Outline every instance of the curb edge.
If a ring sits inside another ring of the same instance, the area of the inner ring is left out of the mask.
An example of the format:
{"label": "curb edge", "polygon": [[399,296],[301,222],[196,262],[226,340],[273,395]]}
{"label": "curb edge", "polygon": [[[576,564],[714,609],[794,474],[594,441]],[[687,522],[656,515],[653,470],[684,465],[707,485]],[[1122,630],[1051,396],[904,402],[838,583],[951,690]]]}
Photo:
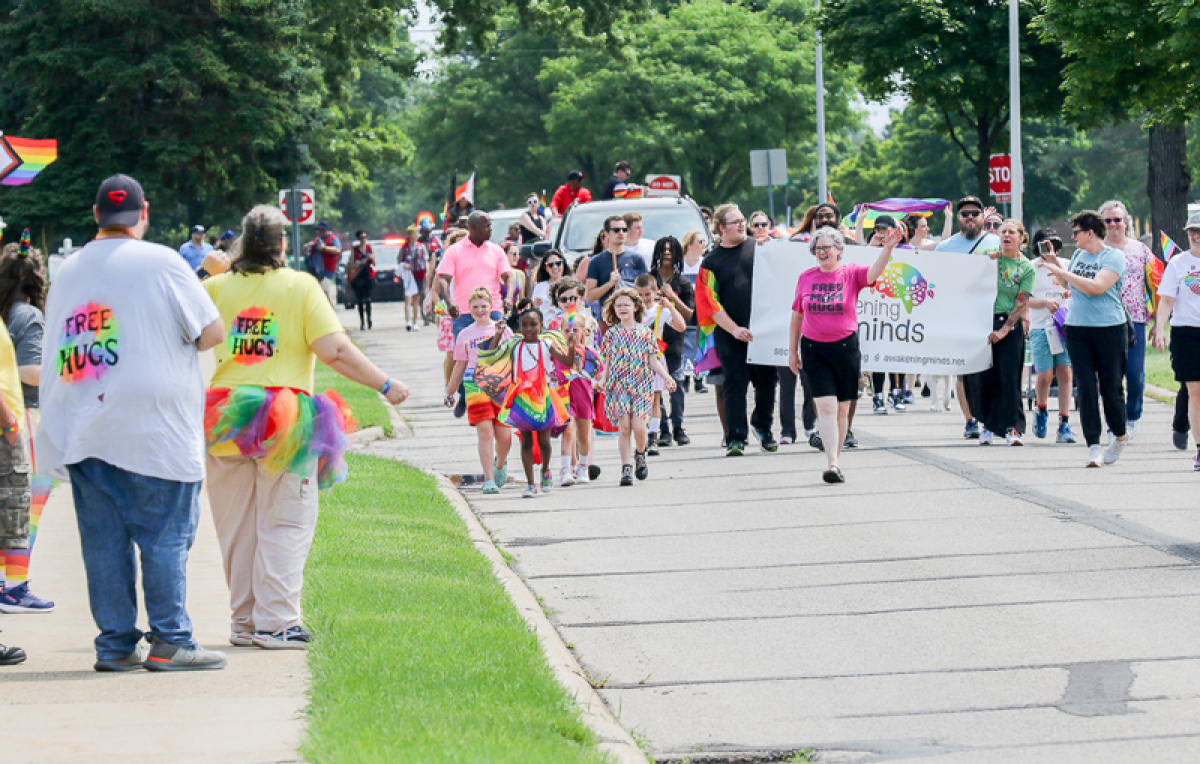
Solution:
{"label": "curb edge", "polygon": [[426,472],[434,477],[442,494],[446,497],[467,526],[469,537],[476,548],[492,563],[493,573],[504,587],[517,610],[537,636],[545,659],[556,679],[572,696],[581,713],[582,720],[599,737],[597,748],[620,764],[650,764],[646,754],[638,747],[629,734],[614,718],[545,614],[535,597],[522,580],[507,564],[465,498],[444,475]]}

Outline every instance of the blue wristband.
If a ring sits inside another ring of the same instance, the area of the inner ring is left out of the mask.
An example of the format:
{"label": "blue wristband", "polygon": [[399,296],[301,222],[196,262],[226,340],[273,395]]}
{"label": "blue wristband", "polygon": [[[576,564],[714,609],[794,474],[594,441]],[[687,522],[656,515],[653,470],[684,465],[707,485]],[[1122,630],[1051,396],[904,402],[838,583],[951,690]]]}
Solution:
{"label": "blue wristband", "polygon": [[389,376],[385,383],[379,391],[381,394],[386,396],[388,392],[389,392],[393,385],[393,381]]}

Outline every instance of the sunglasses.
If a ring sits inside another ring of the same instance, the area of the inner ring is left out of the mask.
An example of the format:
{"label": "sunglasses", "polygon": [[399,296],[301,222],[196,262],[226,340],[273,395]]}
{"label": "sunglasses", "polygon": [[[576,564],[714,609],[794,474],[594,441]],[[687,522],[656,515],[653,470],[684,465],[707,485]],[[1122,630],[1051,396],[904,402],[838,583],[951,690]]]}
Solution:
{"label": "sunglasses", "polygon": [[765,228],[769,227],[770,223],[763,221],[759,222],[752,223],[752,226],[756,228]]}
{"label": "sunglasses", "polygon": [[998,221],[993,221],[985,223],[985,228],[990,229],[998,230],[1002,227],[1002,223]]}
{"label": "sunglasses", "polygon": [[564,263],[561,261],[547,261],[546,266],[550,268],[562,267]]}
{"label": "sunglasses", "polygon": [[1073,229],[1071,232],[1071,237],[1074,238],[1083,233],[1084,233],[1084,231],[1080,229]]}
{"label": "sunglasses", "polygon": [[618,228],[614,227],[609,229],[609,233],[624,233],[629,229],[626,227],[622,227]]}
{"label": "sunglasses", "polygon": [[960,210],[958,214],[961,217],[975,217],[980,216],[983,212],[976,210]]}
{"label": "sunglasses", "polygon": [[559,304],[569,304],[577,302],[579,300],[578,296],[562,296],[558,299]]}
{"label": "sunglasses", "polygon": [[1104,218],[1104,223],[1111,225],[1115,225],[1120,224],[1124,222],[1124,218]]}

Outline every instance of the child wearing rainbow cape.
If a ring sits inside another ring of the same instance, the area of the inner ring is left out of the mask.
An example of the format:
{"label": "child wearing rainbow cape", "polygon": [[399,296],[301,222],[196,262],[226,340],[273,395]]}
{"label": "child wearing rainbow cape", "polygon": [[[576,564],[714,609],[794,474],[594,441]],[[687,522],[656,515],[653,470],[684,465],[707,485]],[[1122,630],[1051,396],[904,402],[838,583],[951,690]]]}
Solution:
{"label": "child wearing rainbow cape", "polygon": [[485,480],[481,493],[492,495],[498,494],[507,481],[507,458],[512,442],[511,428],[497,420],[501,408],[483,393],[475,381],[475,374],[478,363],[478,344],[498,336],[500,341],[510,339],[513,333],[500,322],[494,325],[490,319],[492,292],[486,287],[481,286],[473,290],[469,297],[469,307],[474,323],[461,331],[455,343],[453,352],[455,363],[445,389],[445,405],[453,408],[455,392],[462,382],[464,390],[465,405],[469,424],[476,429],[479,457]]}
{"label": "child wearing rainbow cape", "polygon": [[565,487],[577,483],[586,484],[600,475],[600,467],[589,464],[594,437],[592,426],[595,393],[593,381],[601,366],[598,355],[592,345],[599,324],[588,314],[583,298],[585,291],[583,284],[573,277],[565,277],[554,282],[551,288],[551,300],[555,306],[548,327],[553,331],[562,331],[576,347],[576,362],[573,368],[556,364],[556,378],[568,402],[571,419],[562,435],[560,485]]}
{"label": "child wearing rainbow cape", "polygon": [[543,332],[541,311],[529,304],[517,315],[521,337],[502,341],[498,339],[506,327],[503,320],[496,323],[496,336],[477,345],[478,357],[475,382],[501,408],[496,420],[521,431],[522,461],[527,482],[523,498],[536,498],[539,493],[533,472],[535,439],[541,462],[541,493],[552,487],[551,460],[551,430],[566,424],[569,415],[566,404],[551,382],[555,360],[567,367],[574,367],[577,348],[560,332]]}
{"label": "child wearing rainbow cape", "polygon": [[313,395],[313,372],[317,357],[346,378],[378,390],[394,405],[409,395],[406,386],[383,373],[351,343],[319,284],[307,274],[287,268],[284,246],[286,221],[280,209],[260,204],[243,218],[243,233],[231,249],[231,270],[203,281],[227,329],[227,341],[215,348],[217,367],[207,394],[205,417],[208,491],[231,598],[232,618],[230,644],[271,649],[306,649],[311,637],[303,625],[300,603],[304,569],[318,515],[318,490],[346,480],[344,453],[355,425],[348,406],[335,391]]}

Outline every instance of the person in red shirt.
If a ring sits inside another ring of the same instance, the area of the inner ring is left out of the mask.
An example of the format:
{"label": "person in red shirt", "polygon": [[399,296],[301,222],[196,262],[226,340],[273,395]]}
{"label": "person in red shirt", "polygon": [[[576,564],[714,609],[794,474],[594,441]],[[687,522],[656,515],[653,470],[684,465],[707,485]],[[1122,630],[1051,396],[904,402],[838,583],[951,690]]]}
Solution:
{"label": "person in red shirt", "polygon": [[591,192],[582,186],[582,181],[585,176],[580,170],[573,170],[568,175],[566,182],[556,190],[551,202],[550,207],[553,213],[558,216],[563,216],[570,205],[575,202],[583,203],[592,202]]}
{"label": "person in red shirt", "polygon": [[310,261],[319,272],[317,276],[323,290],[328,297],[332,305],[336,305],[336,273],[341,254],[341,242],[332,232],[330,224],[326,221],[320,221],[317,226],[317,235],[307,248]]}

